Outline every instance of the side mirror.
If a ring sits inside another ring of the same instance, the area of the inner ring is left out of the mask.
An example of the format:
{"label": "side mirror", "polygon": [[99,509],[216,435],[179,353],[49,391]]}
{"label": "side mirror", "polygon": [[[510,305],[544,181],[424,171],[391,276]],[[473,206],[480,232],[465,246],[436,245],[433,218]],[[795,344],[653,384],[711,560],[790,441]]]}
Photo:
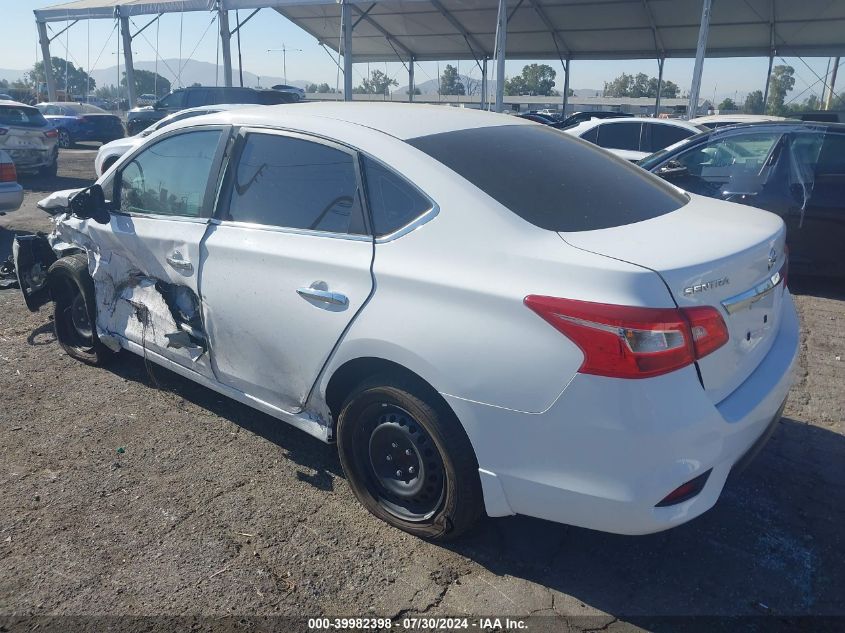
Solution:
{"label": "side mirror", "polygon": [[69,209],[72,214],[82,219],[92,219],[98,223],[103,224],[110,224],[110,214],[107,207],[102,187],[98,184],[94,184],[74,194],[69,200]]}
{"label": "side mirror", "polygon": [[687,167],[679,162],[678,161],[670,160],[656,171],[655,173],[662,178],[669,179],[688,175],[689,171]]}

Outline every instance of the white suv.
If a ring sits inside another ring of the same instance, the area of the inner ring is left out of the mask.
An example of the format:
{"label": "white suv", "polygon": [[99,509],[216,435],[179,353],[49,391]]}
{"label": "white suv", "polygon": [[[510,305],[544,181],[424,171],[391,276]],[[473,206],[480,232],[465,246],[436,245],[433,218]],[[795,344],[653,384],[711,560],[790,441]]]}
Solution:
{"label": "white suv", "polygon": [[92,364],[104,363],[121,347],[336,445],[350,485],[367,509],[394,526],[428,538],[449,537],[468,529],[483,512],[496,517],[518,513],[616,533],[642,534],[676,526],[713,507],[732,468],[774,429],[790,387],[798,343],[798,320],[785,281],[784,225],[777,215],[684,193],[643,170],[556,130],[502,115],[424,105],[324,103],[291,107],[247,108],[189,119],[152,135],[89,189],[52,195],[43,205],[69,207],[50,238],[20,237],[15,247],[22,290],[31,309],[53,299],[57,337],[68,354]]}

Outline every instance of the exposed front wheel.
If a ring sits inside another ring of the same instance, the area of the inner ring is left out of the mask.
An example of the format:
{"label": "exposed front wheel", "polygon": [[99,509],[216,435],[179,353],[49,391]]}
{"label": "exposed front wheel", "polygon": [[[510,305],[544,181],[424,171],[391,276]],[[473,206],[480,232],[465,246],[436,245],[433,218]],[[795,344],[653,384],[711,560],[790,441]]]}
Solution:
{"label": "exposed front wheel", "polygon": [[390,524],[412,534],[434,540],[455,537],[470,528],[482,513],[483,505],[477,464],[471,444],[458,420],[439,397],[414,381],[398,380],[383,376],[364,382],[355,389],[342,408],[337,427],[337,442],[342,465],[355,495],[370,512]]}
{"label": "exposed front wheel", "polygon": [[87,267],[87,256],[83,254],[75,254],[57,260],[50,267],[48,273],[51,295],[54,301],[54,326],[57,339],[63,350],[71,356],[86,363],[94,365],[102,365],[114,354],[100,342],[96,332],[96,311],[94,286]]}

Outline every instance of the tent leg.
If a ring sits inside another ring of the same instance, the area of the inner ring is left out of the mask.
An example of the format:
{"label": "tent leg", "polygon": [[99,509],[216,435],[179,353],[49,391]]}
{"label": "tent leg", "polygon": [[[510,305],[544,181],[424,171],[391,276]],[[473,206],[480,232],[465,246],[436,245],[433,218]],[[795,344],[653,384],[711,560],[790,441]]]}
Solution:
{"label": "tent leg", "polygon": [[344,101],[352,101],[353,97],[352,90],[352,84],[353,80],[352,75],[352,26],[352,11],[351,7],[347,1],[343,0],[341,4],[341,20],[343,36],[342,46],[344,67],[343,71],[344,77]]}
{"label": "tent leg", "polygon": [[414,72],[415,68],[415,58],[412,56],[410,59],[408,69],[409,84],[408,93],[408,102],[414,102],[415,82]]}
{"label": "tent leg", "polygon": [[660,114],[661,101],[664,65],[665,58],[658,58],[658,64],[659,68],[657,89],[656,96],[654,117],[657,118]]}
{"label": "tent leg", "polygon": [[224,84],[227,87],[232,87],[232,71],[231,48],[231,33],[229,28],[228,11],[222,8],[218,8],[218,13],[219,31],[220,35],[223,60]]}
{"label": "tent leg", "polygon": [[502,112],[504,108],[504,98],[506,47],[508,14],[507,11],[507,0],[499,0],[497,22],[495,51],[496,59],[496,77],[497,83],[496,87],[495,108],[495,112]]}
{"label": "tent leg", "polygon": [[485,56],[482,61],[481,95],[480,100],[480,106],[482,110],[486,110],[487,108],[488,81],[487,76],[487,64],[488,60],[486,56]]}
{"label": "tent leg", "polygon": [[136,98],[133,55],[132,50],[132,38],[129,27],[129,18],[124,16],[120,16],[120,24],[121,34],[123,39],[125,70],[129,108],[134,108],[136,105]]}
{"label": "tent leg", "polygon": [[[52,61],[50,51],[50,42],[46,28],[46,23],[41,21],[37,21],[37,26],[41,48],[43,65],[44,65],[45,78],[47,86],[48,100],[54,103],[57,99],[57,94],[55,78],[53,71]],[[37,88],[39,94],[41,90]],[[39,95],[38,100],[41,100]]]}
{"label": "tent leg", "polygon": [[770,55],[769,58],[768,69],[767,73],[763,99],[763,113],[765,113],[767,108],[768,98],[770,86],[770,82],[773,64],[774,55]]}
{"label": "tent leg", "polygon": [[568,93],[570,89],[570,78],[571,58],[567,56],[565,67],[564,66],[565,73],[563,94],[562,111],[562,116],[566,118],[566,113],[568,106]]}
{"label": "tent leg", "polygon": [[824,110],[830,110],[832,106],[835,92],[834,91],[836,83],[838,68],[840,64],[840,56],[837,56],[834,61],[832,72],[830,77],[826,101],[824,105]]}
{"label": "tent leg", "polygon": [[688,108],[688,119],[696,118],[703,66],[707,43],[711,13],[711,0],[703,0],[703,7],[693,75]]}

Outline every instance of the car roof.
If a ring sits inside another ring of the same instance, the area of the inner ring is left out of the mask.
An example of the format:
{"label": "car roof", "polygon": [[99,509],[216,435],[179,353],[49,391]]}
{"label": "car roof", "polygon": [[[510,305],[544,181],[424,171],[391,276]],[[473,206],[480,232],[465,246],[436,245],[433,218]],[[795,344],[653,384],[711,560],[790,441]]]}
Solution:
{"label": "car roof", "polygon": [[402,140],[435,134],[474,128],[510,125],[538,125],[533,122],[513,116],[477,110],[438,105],[381,103],[316,102],[291,104],[257,106],[212,114],[201,118],[203,123],[216,123],[278,127],[287,125],[319,128],[319,121],[326,120],[352,124],[381,132]]}
{"label": "car roof", "polygon": [[745,132],[749,130],[771,130],[775,131],[782,130],[806,130],[829,131],[845,133],[845,124],[832,122],[806,121],[788,119],[781,121],[762,121],[723,126],[712,130],[709,133],[711,138]]}
{"label": "car roof", "polygon": [[21,107],[32,108],[35,107],[18,101],[10,100],[3,100],[0,104],[0,106],[8,106]]}
{"label": "car roof", "polygon": [[623,117],[618,118],[592,119],[567,128],[564,131],[571,134],[579,135],[595,127],[613,124],[637,122],[646,122],[652,124],[663,125],[682,128],[699,133],[704,131],[698,126],[689,122],[681,120],[639,117]]}

